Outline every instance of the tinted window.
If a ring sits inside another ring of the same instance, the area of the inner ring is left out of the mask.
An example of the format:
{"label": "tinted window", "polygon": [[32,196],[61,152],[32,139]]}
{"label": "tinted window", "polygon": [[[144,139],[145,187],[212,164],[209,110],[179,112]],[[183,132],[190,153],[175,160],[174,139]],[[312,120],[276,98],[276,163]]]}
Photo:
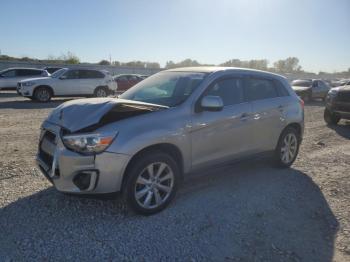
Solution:
{"label": "tinted window", "polygon": [[261,79],[249,78],[250,79],[245,79],[245,90],[246,96],[248,101],[260,100],[265,99],[278,97],[277,89],[276,88],[273,81],[265,79]]}
{"label": "tinted window", "polygon": [[206,95],[219,96],[223,100],[224,106],[232,105],[241,103],[244,101],[243,90],[241,84],[241,80],[236,78],[231,78],[233,79],[228,79],[220,80],[209,87],[205,94]]}
{"label": "tinted window", "polygon": [[284,85],[280,81],[276,80],[273,81],[275,86],[277,89],[278,95],[281,97],[285,96],[289,96],[289,93]]}
{"label": "tinted window", "polygon": [[14,70],[11,70],[7,71],[1,74],[3,77],[15,77],[16,75],[16,71]]}
{"label": "tinted window", "polygon": [[104,78],[104,74],[98,71],[92,70],[80,70],[79,73],[79,77],[82,78],[94,79],[99,78]]}
{"label": "tinted window", "polygon": [[42,72],[41,70],[25,69],[18,69],[17,71],[17,75],[20,76],[39,76],[43,73]]}
{"label": "tinted window", "polygon": [[116,78],[118,81],[128,81],[127,76],[120,76]]}
{"label": "tinted window", "polygon": [[79,77],[79,70],[70,70],[68,71],[63,75],[66,76],[66,79],[78,79]]}

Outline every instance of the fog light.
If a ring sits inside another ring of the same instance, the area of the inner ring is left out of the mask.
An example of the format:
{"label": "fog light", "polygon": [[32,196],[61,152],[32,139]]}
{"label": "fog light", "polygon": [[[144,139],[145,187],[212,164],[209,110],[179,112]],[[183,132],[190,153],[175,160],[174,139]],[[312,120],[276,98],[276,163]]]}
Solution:
{"label": "fog light", "polygon": [[94,170],[90,170],[86,171],[82,171],[75,175],[73,182],[81,191],[89,191],[95,188],[97,179],[98,172]]}

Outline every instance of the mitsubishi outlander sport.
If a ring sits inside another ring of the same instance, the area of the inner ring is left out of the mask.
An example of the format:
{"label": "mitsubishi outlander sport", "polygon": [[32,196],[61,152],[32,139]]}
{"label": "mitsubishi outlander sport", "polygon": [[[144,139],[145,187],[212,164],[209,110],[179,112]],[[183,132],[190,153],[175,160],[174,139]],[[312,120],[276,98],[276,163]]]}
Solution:
{"label": "mitsubishi outlander sport", "polygon": [[82,194],[101,194],[121,191],[130,207],[141,214],[153,214],[165,208],[174,197],[181,180],[191,172],[231,160],[266,152],[272,152],[276,164],[281,167],[289,167],[296,159],[302,138],[304,126],[304,117],[303,102],[294,92],[285,78],[278,75],[256,70],[216,67],[177,68],[160,72],[140,82],[117,98],[94,98],[69,101],[58,106],[42,124],[37,160],[38,165],[43,173],[60,192]]}

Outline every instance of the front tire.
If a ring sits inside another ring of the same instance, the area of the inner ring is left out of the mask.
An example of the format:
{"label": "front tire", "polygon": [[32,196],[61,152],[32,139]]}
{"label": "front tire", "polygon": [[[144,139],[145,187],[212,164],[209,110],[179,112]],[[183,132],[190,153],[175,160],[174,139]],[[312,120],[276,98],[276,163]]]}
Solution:
{"label": "front tire", "polygon": [[301,140],[300,136],[298,132],[295,128],[291,127],[287,127],[282,133],[278,142],[277,146],[275,150],[275,161],[278,166],[284,168],[290,167],[293,163],[297,157]]}
{"label": "front tire", "polygon": [[177,164],[172,157],[165,153],[161,152],[152,152],[152,154],[144,154],[137,158],[132,164],[131,168],[127,173],[126,182],[123,190],[125,199],[128,205],[136,212],[145,215],[150,215],[159,212],[168,206],[171,201],[175,196],[180,178],[180,170]]}
{"label": "front tire", "polygon": [[34,94],[33,96],[34,100],[41,102],[49,102],[51,100],[52,94],[50,89],[46,87],[39,87],[35,89]]}
{"label": "front tire", "polygon": [[329,125],[337,125],[341,118],[337,115],[331,112],[329,109],[325,108],[324,114],[324,118],[325,122]]}

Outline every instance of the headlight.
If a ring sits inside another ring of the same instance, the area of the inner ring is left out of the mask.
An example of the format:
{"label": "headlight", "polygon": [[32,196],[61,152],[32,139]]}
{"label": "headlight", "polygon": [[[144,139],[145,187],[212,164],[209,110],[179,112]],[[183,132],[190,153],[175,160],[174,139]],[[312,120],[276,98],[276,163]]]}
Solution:
{"label": "headlight", "polygon": [[33,86],[35,83],[36,82],[30,81],[26,82],[22,82],[22,86]]}
{"label": "headlight", "polygon": [[330,92],[329,90],[328,95],[332,96],[336,96],[338,92],[338,90],[336,89],[330,89]]}
{"label": "headlight", "polygon": [[93,134],[70,135],[63,136],[63,142],[64,144],[67,148],[80,153],[99,153],[103,151],[112,143],[115,138],[117,134],[118,133],[112,133],[104,134],[97,133]]}

